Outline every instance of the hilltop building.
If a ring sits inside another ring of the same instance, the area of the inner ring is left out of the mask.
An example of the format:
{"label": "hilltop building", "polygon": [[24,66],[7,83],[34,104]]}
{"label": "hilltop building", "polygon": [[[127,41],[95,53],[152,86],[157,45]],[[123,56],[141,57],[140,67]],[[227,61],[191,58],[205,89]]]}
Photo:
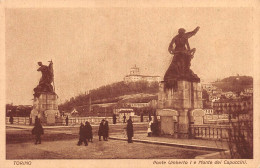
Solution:
{"label": "hilltop building", "polygon": [[146,81],[150,83],[153,82],[159,82],[160,80],[160,76],[155,76],[141,75],[140,72],[139,68],[136,65],[130,69],[130,74],[125,76],[124,78],[124,82],[126,83],[133,82],[142,81]]}

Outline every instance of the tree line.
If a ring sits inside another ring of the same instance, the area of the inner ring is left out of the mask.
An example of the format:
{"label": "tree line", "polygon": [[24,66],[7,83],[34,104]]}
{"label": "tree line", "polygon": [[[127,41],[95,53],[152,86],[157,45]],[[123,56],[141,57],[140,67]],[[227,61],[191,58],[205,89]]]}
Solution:
{"label": "tree line", "polygon": [[24,106],[20,105],[20,106],[10,104],[6,104],[6,117],[11,117],[9,116],[18,117],[26,117],[30,116],[30,113],[32,109],[32,106]]}
{"label": "tree line", "polygon": [[157,82],[152,82],[142,81],[125,83],[124,81],[120,81],[122,82],[118,82],[108,85],[102,86],[96,89],[91,90],[89,94],[81,94],[75,97],[69,98],[71,99],[59,105],[59,110],[64,111],[69,111],[78,106],[88,105],[90,102],[90,96],[91,98],[91,102],[94,103],[112,103],[117,102],[121,99],[118,97],[125,95],[135,94],[140,93],[148,93],[152,94],[154,93],[158,93],[159,89],[159,83]]}
{"label": "tree line", "polygon": [[231,91],[236,93],[240,93],[241,92],[245,89],[248,88],[253,87],[253,78],[249,76],[232,76],[225,78],[220,81],[217,81],[212,84],[219,88],[223,90],[222,91],[226,92]]}

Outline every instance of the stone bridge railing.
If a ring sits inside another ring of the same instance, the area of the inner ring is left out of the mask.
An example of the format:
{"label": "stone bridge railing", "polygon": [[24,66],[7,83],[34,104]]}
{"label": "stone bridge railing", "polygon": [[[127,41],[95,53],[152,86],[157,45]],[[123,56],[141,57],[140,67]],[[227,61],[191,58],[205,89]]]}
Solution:
{"label": "stone bridge railing", "polygon": [[[106,119],[109,123],[110,124],[114,123],[113,122],[113,118],[111,117],[70,117],[68,121],[68,125],[79,125],[80,123],[84,123],[87,121],[91,123],[92,124],[98,124],[100,123],[102,119]],[[13,124],[18,125],[30,125],[30,118],[28,117],[13,117]],[[61,117],[56,119],[56,124],[54,125],[66,125],[66,119],[65,117]],[[134,116],[132,117],[131,117],[133,122],[141,122],[140,116]],[[143,122],[148,122],[148,116],[143,116]],[[116,123],[123,123],[123,120],[118,118],[117,119]],[[9,117],[6,117],[6,124],[10,124],[9,119]]]}
{"label": "stone bridge railing", "polygon": [[228,140],[229,139],[229,135],[244,136],[246,140],[247,139],[249,130],[248,131],[248,127],[242,126],[238,128],[237,126],[227,125],[196,125],[192,124],[191,126],[190,124],[190,132],[191,138],[206,139],[224,140]]}

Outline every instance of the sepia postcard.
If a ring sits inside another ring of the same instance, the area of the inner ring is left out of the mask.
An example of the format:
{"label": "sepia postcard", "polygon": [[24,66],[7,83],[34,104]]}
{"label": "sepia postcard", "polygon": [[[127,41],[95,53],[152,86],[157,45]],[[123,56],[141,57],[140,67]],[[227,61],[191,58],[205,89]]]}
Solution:
{"label": "sepia postcard", "polygon": [[259,69],[260,57],[260,1],[255,0],[249,1],[137,1],[90,1],[71,1],[1,0],[0,4],[1,60],[1,136],[1,167],[45,167],[49,168],[78,167],[192,167],[237,167],[260,168],[259,96],[260,76]]}

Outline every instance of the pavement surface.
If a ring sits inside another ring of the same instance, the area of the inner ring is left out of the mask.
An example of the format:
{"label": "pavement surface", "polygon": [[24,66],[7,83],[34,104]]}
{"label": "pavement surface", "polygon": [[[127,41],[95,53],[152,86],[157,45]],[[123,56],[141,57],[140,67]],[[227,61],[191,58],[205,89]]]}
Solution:
{"label": "pavement surface", "polygon": [[126,124],[114,125],[110,125],[110,138],[108,142],[98,140],[97,134],[98,126],[93,126],[94,143],[89,143],[89,146],[77,146],[79,128],[72,126],[44,126],[44,134],[42,137],[42,144],[38,145],[33,144],[35,137],[31,134],[32,126],[10,125],[6,125],[6,159],[130,159],[146,159],[153,158],[190,159],[204,155],[208,155],[217,151],[222,151],[228,149],[226,142],[196,139],[175,139],[171,137],[147,137],[146,131],[147,129],[147,125],[143,123],[134,125],[135,130],[133,139],[134,143],[127,143],[127,139],[125,129]]}
{"label": "pavement surface", "polygon": [[128,143],[124,141],[116,140],[102,141],[98,141],[96,136],[94,138],[94,142],[89,144],[88,146],[76,146],[78,139],[43,142],[40,144],[36,145],[32,142],[11,144],[6,145],[6,160],[13,159],[154,159],[152,158],[161,159],[190,159],[194,158],[199,155],[203,155],[211,152],[206,151],[185,149],[181,148],[165,146],[160,145],[137,143]]}
{"label": "pavement surface", "polygon": [[[135,133],[133,140],[137,142],[149,143],[161,145],[173,146],[186,148],[195,149],[199,149],[213,151],[217,151],[228,150],[228,145],[226,141],[213,140],[195,139],[177,139],[170,137],[148,137],[146,133]],[[127,139],[126,135],[122,134],[117,134],[115,135],[111,135],[110,138],[113,139],[121,140],[125,140]]]}

